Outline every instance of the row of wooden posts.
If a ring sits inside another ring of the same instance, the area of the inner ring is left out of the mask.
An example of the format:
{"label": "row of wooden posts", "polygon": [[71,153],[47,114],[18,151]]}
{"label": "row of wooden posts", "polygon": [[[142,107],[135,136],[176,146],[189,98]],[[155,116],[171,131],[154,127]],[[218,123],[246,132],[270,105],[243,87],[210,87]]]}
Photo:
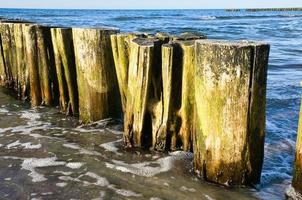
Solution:
{"label": "row of wooden posts", "polygon": [[[146,148],[158,151],[182,150],[194,152],[194,168],[205,180],[221,184],[234,185],[250,185],[259,183],[264,153],[266,86],[269,45],[264,43],[243,41],[239,42],[229,41],[208,40],[202,35],[185,33],[177,36],[160,33],[155,35],[141,34],[123,34],[115,29],[77,28],[65,28],[49,27],[22,21],[3,20],[0,24],[0,84],[15,91],[19,99],[28,100],[33,107],[41,105],[52,106],[59,105],[62,112],[71,115],[78,116],[82,123],[88,123],[110,117],[124,118],[124,137],[125,145],[130,148]],[[301,174],[296,179],[301,186]]]}

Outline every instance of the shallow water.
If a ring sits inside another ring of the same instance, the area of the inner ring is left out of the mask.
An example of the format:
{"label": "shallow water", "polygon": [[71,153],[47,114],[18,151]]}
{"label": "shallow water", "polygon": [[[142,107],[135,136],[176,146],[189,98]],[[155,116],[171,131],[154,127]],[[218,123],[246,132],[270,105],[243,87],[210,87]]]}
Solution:
{"label": "shallow water", "polygon": [[192,165],[192,154],[180,152],[165,154],[138,151],[127,151],[123,149],[121,128],[121,123],[113,120],[106,120],[98,122],[87,127],[80,127],[76,119],[62,116],[56,108],[44,108],[32,109],[11,97],[4,88],[0,90],[0,196],[9,199],[154,199],[284,199],[284,191],[291,181],[301,91],[299,85],[302,75],[302,42],[301,38],[302,24],[302,12],[266,12],[248,13],[244,12],[228,13],[221,10],[170,10],[152,11],[72,10],[30,10],[0,9],[0,16],[29,19],[49,25],[95,27],[105,26],[118,27],[124,32],[135,31],[152,32],[163,31],[174,33],[178,33],[186,31],[196,31],[206,33],[210,38],[225,39],[240,39],[265,40],[271,44],[271,51],[268,77],[267,104],[267,132],[265,147],[265,157],[261,183],[256,189],[240,188],[229,189],[204,182],[198,179],[191,173]]}

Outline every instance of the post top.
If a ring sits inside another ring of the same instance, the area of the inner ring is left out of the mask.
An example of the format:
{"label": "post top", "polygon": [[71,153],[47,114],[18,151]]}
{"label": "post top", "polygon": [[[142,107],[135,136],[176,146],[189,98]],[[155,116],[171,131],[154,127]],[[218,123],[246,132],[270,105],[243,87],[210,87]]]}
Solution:
{"label": "post top", "polygon": [[268,46],[269,44],[265,42],[261,41],[256,41],[238,40],[232,40],[234,41],[226,40],[222,40],[209,39],[205,40],[196,40],[196,44],[209,44],[216,45],[229,46],[229,47],[233,46],[240,47],[257,46]]}

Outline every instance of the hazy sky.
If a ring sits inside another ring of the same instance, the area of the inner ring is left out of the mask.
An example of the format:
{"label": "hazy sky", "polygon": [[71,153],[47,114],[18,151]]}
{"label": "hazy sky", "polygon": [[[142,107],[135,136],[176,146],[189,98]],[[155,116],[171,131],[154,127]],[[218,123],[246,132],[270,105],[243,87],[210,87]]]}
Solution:
{"label": "hazy sky", "polygon": [[242,8],[275,7],[302,7],[302,0],[0,0],[0,7],[5,8],[78,8],[109,9],[136,9],[134,8],[141,9],[156,8],[160,9],[171,8],[194,8],[198,9],[215,8]]}

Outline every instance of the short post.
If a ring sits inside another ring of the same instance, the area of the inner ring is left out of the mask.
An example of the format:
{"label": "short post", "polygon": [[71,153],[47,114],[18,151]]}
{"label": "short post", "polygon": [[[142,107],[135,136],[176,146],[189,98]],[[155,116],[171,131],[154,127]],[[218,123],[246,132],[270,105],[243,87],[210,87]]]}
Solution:
{"label": "short post", "polygon": [[267,71],[269,48],[269,44],[246,42],[236,42],[209,40],[197,40],[196,46],[195,98],[196,104],[196,132],[194,138],[194,168],[208,181],[226,185],[250,185],[259,183],[263,160],[264,152],[265,120],[266,89]]}

